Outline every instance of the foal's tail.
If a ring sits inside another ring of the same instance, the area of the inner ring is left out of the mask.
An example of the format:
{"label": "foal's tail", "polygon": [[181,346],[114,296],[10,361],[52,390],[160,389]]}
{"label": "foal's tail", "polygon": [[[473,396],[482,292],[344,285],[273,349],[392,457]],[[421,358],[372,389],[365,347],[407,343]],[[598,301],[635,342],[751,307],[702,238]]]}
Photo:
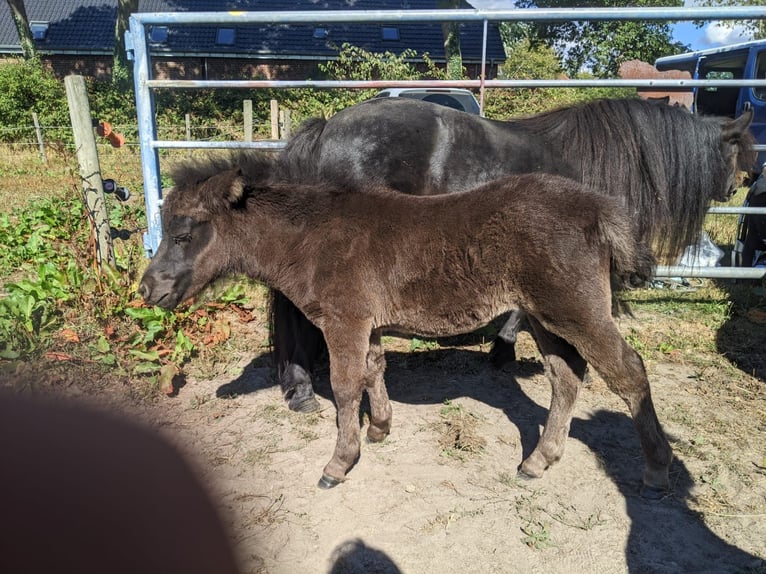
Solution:
{"label": "foal's tail", "polygon": [[297,181],[307,183],[316,180],[318,173],[318,155],[320,139],[327,122],[325,118],[315,117],[304,121],[299,130],[290,139],[286,147],[280,154],[277,161],[277,167],[278,177],[289,182]]}
{"label": "foal's tail", "polygon": [[617,286],[625,288],[641,286],[652,278],[656,264],[656,260],[652,250],[645,240],[639,239],[639,232],[623,208],[615,202],[611,202],[599,211],[596,223],[596,233],[600,243],[607,245],[610,251],[611,270],[613,278],[617,279]]}

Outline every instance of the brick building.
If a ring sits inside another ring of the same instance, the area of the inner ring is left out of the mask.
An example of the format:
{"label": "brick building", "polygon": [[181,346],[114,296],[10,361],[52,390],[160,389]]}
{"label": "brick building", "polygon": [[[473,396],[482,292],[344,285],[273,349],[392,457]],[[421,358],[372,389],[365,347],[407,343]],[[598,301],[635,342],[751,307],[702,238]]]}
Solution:
{"label": "brick building", "polygon": [[[390,52],[398,54],[408,48],[420,55],[427,53],[434,62],[443,66],[445,59],[440,23],[357,24],[218,26],[156,26],[149,29],[155,78],[168,79],[318,79],[322,77],[317,65],[336,57],[342,43],[349,43],[374,53]],[[43,61],[60,77],[75,73],[99,79],[109,79],[111,75],[117,0],[25,0],[25,6],[37,49]],[[139,12],[160,12],[236,10],[271,11],[298,10],[432,10],[437,8],[437,0],[241,0],[224,2],[219,0],[139,0]],[[477,23],[461,23],[461,47],[463,62],[469,77],[479,77],[482,51],[483,24]],[[18,36],[7,2],[0,2],[0,55],[17,58],[21,52]],[[497,26],[489,25],[487,56],[487,78],[494,78],[505,56]],[[464,2],[464,9],[473,7]]]}

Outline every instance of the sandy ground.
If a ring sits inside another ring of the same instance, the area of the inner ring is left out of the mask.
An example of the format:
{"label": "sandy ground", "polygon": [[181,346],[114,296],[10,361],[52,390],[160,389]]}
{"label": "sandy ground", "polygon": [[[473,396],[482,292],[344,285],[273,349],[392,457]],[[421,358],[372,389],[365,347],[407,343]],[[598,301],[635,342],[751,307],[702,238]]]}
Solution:
{"label": "sandy ground", "polygon": [[[387,384],[393,407],[393,431],[382,444],[362,444],[361,458],[345,483],[329,491],[315,487],[335,444],[335,410],[326,374],[321,372],[316,387],[322,410],[313,416],[289,412],[263,361],[253,361],[253,355],[236,357],[215,377],[191,377],[174,398],[129,409],[179,446],[197,465],[220,505],[245,572],[290,573],[555,573],[703,573],[766,572],[766,441],[764,383],[755,379],[750,389],[730,388],[724,374],[668,364],[648,364],[655,403],[677,458],[671,469],[672,492],[662,501],[647,501],[638,495],[643,461],[636,433],[625,406],[597,377],[580,395],[564,458],[541,479],[526,481],[516,478],[516,467],[535,445],[546,416],[550,392],[540,361],[532,354],[502,372],[493,369],[478,346],[412,352],[397,340],[388,354]],[[444,438],[454,421],[447,416],[456,412],[471,422],[482,449],[462,448],[459,440],[445,447]]]}

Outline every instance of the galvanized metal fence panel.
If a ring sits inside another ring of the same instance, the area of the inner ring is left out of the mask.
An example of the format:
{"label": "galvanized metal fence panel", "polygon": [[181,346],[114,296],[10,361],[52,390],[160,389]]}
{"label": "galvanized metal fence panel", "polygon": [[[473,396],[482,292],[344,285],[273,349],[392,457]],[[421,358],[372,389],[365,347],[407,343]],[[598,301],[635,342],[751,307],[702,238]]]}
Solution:
{"label": "galvanized metal fence panel", "polygon": [[[197,142],[157,140],[155,91],[162,89],[232,88],[236,89],[343,88],[360,89],[398,87],[454,87],[479,89],[482,107],[485,88],[631,87],[667,90],[712,86],[723,87],[766,87],[766,80],[684,80],[640,79],[486,80],[486,52],[488,23],[508,21],[686,21],[766,19],[766,6],[729,6],[724,7],[662,8],[596,8],[485,10],[351,10],[325,11],[201,12],[134,13],[130,18],[130,27],[125,39],[128,52],[133,61],[137,112],[148,231],[144,235],[144,247],[149,258],[156,252],[162,237],[160,214],[162,198],[159,149],[218,148],[254,148],[277,149],[284,146],[284,142],[267,141],[241,142]],[[151,54],[147,26],[276,24],[368,23],[448,22],[483,22],[483,47],[480,79],[474,80],[345,81],[225,80],[161,80],[152,78]],[[749,268],[664,266],[657,268],[657,275],[663,277],[692,277],[763,278],[766,270]],[[711,208],[712,213],[766,213],[763,208],[739,208]],[[757,146],[762,151],[766,146]]]}

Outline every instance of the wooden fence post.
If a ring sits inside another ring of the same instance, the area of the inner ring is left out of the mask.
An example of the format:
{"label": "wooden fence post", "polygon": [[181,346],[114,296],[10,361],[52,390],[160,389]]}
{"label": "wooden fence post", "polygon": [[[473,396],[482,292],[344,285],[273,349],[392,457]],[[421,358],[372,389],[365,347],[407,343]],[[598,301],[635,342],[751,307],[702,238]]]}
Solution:
{"label": "wooden fence post", "polygon": [[101,271],[105,271],[107,265],[113,269],[116,265],[112,245],[111,232],[105,200],[101,173],[89,104],[84,77],[77,75],[68,75],[64,80],[78,161],[83,188],[83,196],[92,228],[92,232],[96,248],[96,261]]}
{"label": "wooden fence post", "polygon": [[253,142],[253,115],[252,100],[244,100],[243,105],[244,127],[244,142]]}
{"label": "wooden fence post", "polygon": [[275,140],[279,140],[279,117],[278,119],[279,112],[279,108],[277,100],[272,99],[270,102],[270,108],[271,130],[271,139]]}
{"label": "wooden fence post", "polygon": [[279,133],[280,139],[285,140],[289,139],[291,130],[291,121],[290,110],[280,109],[279,112]]}
{"label": "wooden fence post", "polygon": [[47,164],[47,159],[43,137],[42,130],[39,121],[38,116],[36,112],[32,112],[33,123],[34,123],[42,163]]}

